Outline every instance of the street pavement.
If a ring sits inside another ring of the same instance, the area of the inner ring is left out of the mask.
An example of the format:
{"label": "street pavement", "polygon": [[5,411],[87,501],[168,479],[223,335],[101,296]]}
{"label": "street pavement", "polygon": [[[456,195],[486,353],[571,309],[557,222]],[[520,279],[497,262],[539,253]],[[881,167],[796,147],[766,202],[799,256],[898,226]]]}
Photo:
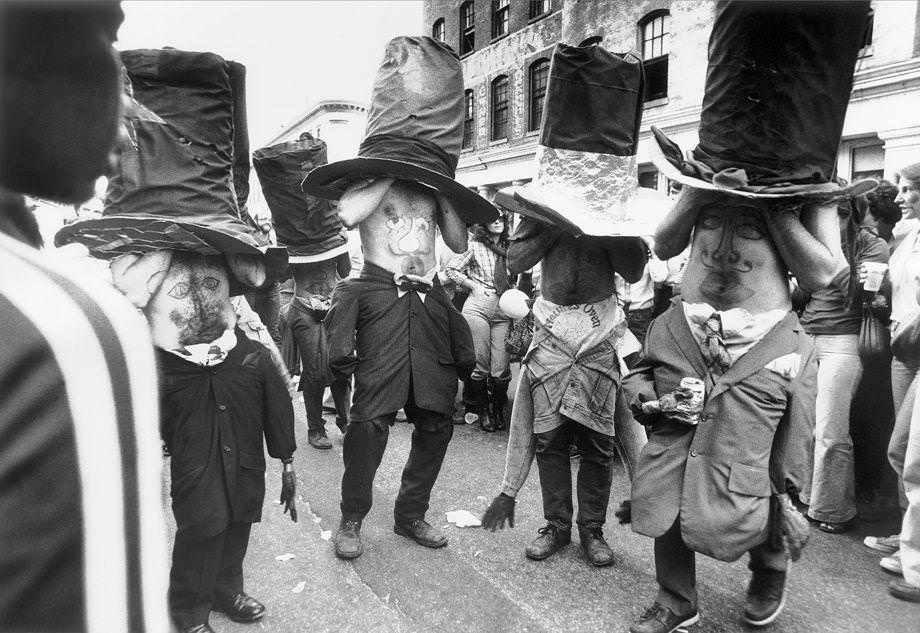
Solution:
{"label": "street pavement", "polygon": [[[373,508],[363,523],[364,556],[349,562],[335,558],[330,537],[338,526],[340,481],[343,470],[341,436],[329,416],[326,425],[334,449],[319,451],[308,445],[302,400],[295,402],[298,448],[294,462],[297,473],[299,522],[293,523],[279,506],[280,462],[269,460],[263,522],[254,526],[245,565],[246,591],[268,605],[266,618],[252,625],[237,624],[214,612],[210,624],[219,633],[385,632],[390,633],[465,632],[625,632],[653,600],[656,592],[651,539],[632,533],[628,526],[619,525],[612,513],[630,489],[623,468],[617,463],[605,535],[618,557],[612,568],[594,568],[586,562],[573,529],[573,543],[543,562],[530,561],[522,551],[543,524],[538,474],[535,464],[518,498],[515,528],[493,533],[477,528],[459,528],[447,523],[444,512],[467,509],[480,517],[497,490],[501,479],[507,431],[488,434],[473,426],[457,425],[426,519],[450,537],[448,547],[432,551],[393,533],[392,509],[409,446],[412,425],[399,422],[392,428],[386,455],[376,477]],[[830,536],[815,529],[801,560],[793,565],[786,609],[768,631],[790,633],[920,633],[920,605],[900,602],[885,591],[890,577],[877,564],[881,556],[861,545],[865,534],[887,535],[898,530],[896,523],[863,523],[857,532]],[[698,555],[697,568],[701,623],[689,630],[701,633],[746,631],[739,618],[749,575],[745,558],[729,565]]]}

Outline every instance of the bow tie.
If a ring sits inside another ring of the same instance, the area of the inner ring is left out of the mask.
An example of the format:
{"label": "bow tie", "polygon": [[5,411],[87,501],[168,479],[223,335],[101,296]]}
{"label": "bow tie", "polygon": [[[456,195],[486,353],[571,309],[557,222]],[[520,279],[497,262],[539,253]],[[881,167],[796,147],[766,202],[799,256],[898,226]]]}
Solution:
{"label": "bow tie", "polygon": [[401,277],[395,281],[398,288],[403,291],[414,291],[422,293],[427,293],[431,291],[432,285],[429,283],[423,281],[410,279],[406,277]]}

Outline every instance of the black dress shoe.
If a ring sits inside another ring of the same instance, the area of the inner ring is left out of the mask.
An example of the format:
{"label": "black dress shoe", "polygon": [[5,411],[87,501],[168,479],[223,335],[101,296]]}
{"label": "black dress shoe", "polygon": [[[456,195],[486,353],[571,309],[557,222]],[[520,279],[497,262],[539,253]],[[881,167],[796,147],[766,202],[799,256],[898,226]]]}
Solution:
{"label": "black dress shoe", "polygon": [[570,543],[571,539],[571,531],[561,529],[551,523],[538,530],[538,536],[530,545],[525,548],[525,555],[532,560],[543,560],[547,558],[564,546]]}
{"label": "black dress shoe", "polygon": [[208,623],[196,625],[188,628],[180,629],[181,633],[215,633]]}
{"label": "black dress shoe", "polygon": [[445,535],[422,519],[416,519],[406,524],[396,523],[394,526],[394,532],[399,535],[405,536],[426,547],[433,548],[439,548],[448,545],[448,539]]}
{"label": "black dress shoe", "polygon": [[335,554],[338,558],[349,560],[357,558],[361,556],[363,552],[363,545],[360,538],[361,521],[347,520],[343,518],[340,522],[339,528],[334,538]]}
{"label": "black dress shoe", "polygon": [[265,615],[265,606],[255,599],[246,594],[241,592],[233,596],[217,600],[214,605],[213,609],[224,613],[232,620],[236,622],[247,623],[258,621]]}

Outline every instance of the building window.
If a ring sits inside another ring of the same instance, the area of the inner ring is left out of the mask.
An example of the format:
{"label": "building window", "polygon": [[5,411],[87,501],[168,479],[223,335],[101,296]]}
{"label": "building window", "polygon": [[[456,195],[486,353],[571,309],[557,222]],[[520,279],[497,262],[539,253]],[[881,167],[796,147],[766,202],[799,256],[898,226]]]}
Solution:
{"label": "building window", "polygon": [[432,30],[432,38],[438,41],[444,42],[446,41],[445,22],[443,18],[436,20],[433,25]]}
{"label": "building window", "polygon": [[529,89],[530,93],[529,108],[529,119],[528,130],[532,131],[540,129],[543,113],[549,67],[549,60],[545,59],[536,60],[530,67],[529,76]]}
{"label": "building window", "polygon": [[883,143],[874,144],[851,148],[851,181],[854,182],[862,179],[871,178],[881,180],[884,176],[884,157],[885,153]]}
{"label": "building window", "polygon": [[506,35],[509,29],[509,4],[510,0],[492,0],[492,38],[494,39]]}
{"label": "building window", "polygon": [[460,6],[460,54],[462,55],[473,51],[475,46],[475,30],[474,7],[472,0],[469,0]]}
{"label": "building window", "polygon": [[528,19],[534,19],[548,13],[550,9],[550,0],[530,0],[529,5],[529,12]]}
{"label": "building window", "polygon": [[657,189],[659,171],[650,165],[648,166],[643,166],[639,168],[638,179],[638,183],[640,187],[652,189]]}
{"label": "building window", "polygon": [[667,97],[668,82],[669,30],[670,15],[665,11],[660,11],[647,15],[639,24],[642,40],[643,63],[645,74],[645,102],[651,101]]}
{"label": "building window", "polygon": [[860,48],[860,56],[866,56],[871,54],[871,47],[873,43],[874,19],[874,9],[870,8],[867,13],[866,24]]}
{"label": "building window", "polygon": [[509,81],[507,76],[499,76],[492,83],[491,95],[492,114],[491,141],[508,139],[508,93]]}
{"label": "building window", "polygon": [[474,94],[472,90],[466,90],[464,94],[465,111],[464,118],[462,146],[464,149],[472,147],[473,142],[474,124]]}

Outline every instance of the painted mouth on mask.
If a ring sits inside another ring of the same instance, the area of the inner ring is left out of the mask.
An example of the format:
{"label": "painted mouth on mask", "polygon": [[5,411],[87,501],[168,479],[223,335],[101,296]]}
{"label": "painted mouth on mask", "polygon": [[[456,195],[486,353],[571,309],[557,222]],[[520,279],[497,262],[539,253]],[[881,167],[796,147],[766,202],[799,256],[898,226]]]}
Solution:
{"label": "painted mouth on mask", "polygon": [[737,273],[730,271],[713,270],[707,274],[700,286],[701,293],[708,298],[717,299],[721,302],[733,303],[745,300],[753,296],[754,290],[743,285]]}

